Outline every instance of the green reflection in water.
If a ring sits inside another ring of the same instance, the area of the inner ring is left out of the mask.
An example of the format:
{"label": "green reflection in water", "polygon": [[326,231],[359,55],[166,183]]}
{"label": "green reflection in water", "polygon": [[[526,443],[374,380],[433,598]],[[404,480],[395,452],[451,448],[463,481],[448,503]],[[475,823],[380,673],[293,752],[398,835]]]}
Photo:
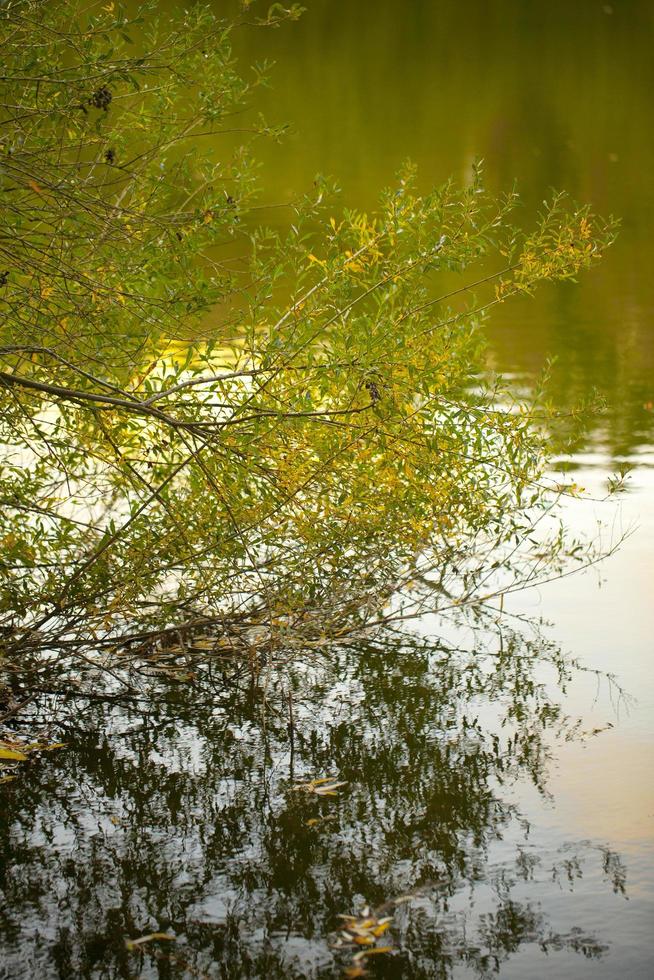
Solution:
{"label": "green reflection in water", "polygon": [[[95,701],[41,706],[49,714],[54,708],[70,748],[24,768],[15,782],[2,787],[1,844],[5,909],[0,925],[6,976],[89,977],[210,977],[338,977],[352,956],[330,949],[329,934],[340,926],[338,916],[408,894],[414,897],[397,910],[391,934],[395,953],[375,958],[373,976],[448,977],[465,966],[475,976],[494,975],[516,950],[527,949],[536,957],[559,951],[601,957],[604,939],[575,926],[573,912],[563,933],[548,922],[548,900],[560,901],[559,879],[572,884],[586,873],[608,879],[605,892],[624,891],[624,871],[617,855],[584,843],[558,851],[552,841],[535,840],[511,798],[515,782],[530,781],[543,794],[551,741],[576,731],[557,700],[574,670],[556,649],[500,631],[466,652],[435,644],[388,641],[333,653],[328,663],[297,666],[283,682],[271,680],[265,695],[214,664],[193,687],[159,688],[157,698],[118,705]],[[348,781],[336,798],[292,791],[293,784],[327,774]],[[173,931],[178,940],[127,951],[124,940],[156,931]]]}
{"label": "green reflection in water", "polygon": [[[297,25],[274,32],[243,30],[238,52],[245,62],[266,57],[277,60],[265,110],[271,119],[291,121],[296,134],[278,147],[261,146],[266,201],[287,200],[319,172],[333,174],[343,187],[345,201],[358,207],[373,206],[380,188],[391,183],[395,170],[407,155],[417,163],[425,188],[453,176],[465,179],[475,158],[484,157],[487,180],[493,190],[508,190],[516,179],[528,213],[533,213],[549,186],[565,189],[600,212],[618,214],[624,223],[620,239],[607,260],[578,286],[566,284],[498,312],[491,325],[494,361],[500,370],[533,375],[550,355],[558,358],[551,383],[554,402],[566,407],[596,389],[608,400],[608,412],[597,422],[593,441],[615,457],[636,453],[654,435],[654,281],[650,269],[654,255],[651,230],[654,217],[654,129],[651,125],[651,101],[654,90],[654,8],[648,0],[623,0],[617,3],[504,0],[379,1],[374,4],[344,0],[307,0],[308,11]],[[270,221],[280,220],[280,212],[270,212]]]}

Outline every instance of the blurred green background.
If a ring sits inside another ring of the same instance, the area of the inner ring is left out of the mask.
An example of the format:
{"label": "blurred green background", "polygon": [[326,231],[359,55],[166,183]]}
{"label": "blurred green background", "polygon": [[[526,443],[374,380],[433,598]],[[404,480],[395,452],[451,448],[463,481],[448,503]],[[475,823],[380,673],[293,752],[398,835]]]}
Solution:
{"label": "blurred green background", "polygon": [[[494,314],[491,332],[493,366],[527,380],[551,356],[557,356],[552,395],[564,407],[597,389],[608,399],[609,409],[593,428],[592,443],[615,460],[627,456],[645,463],[654,431],[654,304],[652,219],[654,212],[652,98],[654,94],[654,4],[640,0],[618,0],[610,5],[596,0],[376,0],[309,0],[301,21],[272,30],[245,27],[236,34],[236,52],[244,64],[271,58],[276,64],[260,105],[269,121],[291,123],[293,133],[280,144],[259,143],[265,202],[281,202],[306,189],[317,172],[334,177],[342,187],[344,204],[370,209],[406,157],[417,163],[424,189],[450,178],[467,180],[474,160],[483,158],[488,187],[507,192],[516,180],[528,222],[550,187],[564,190],[601,213],[622,218],[621,236],[606,261],[579,283],[546,288],[535,300],[513,303]],[[252,8],[263,14],[266,4]]]}

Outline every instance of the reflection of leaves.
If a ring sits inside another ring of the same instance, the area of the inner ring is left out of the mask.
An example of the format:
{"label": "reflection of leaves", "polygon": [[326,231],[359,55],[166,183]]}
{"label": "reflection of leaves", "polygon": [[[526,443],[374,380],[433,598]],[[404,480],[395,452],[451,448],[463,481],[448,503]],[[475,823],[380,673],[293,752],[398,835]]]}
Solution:
{"label": "reflection of leaves", "polygon": [[[537,680],[544,662],[551,664],[564,685],[571,669],[555,650],[523,642],[504,631],[503,647],[458,652],[427,644],[366,643],[353,651],[335,649],[329,663],[290,666],[294,687],[293,767],[296,774],[327,774],[294,785],[287,783],[289,739],[287,703],[288,675],[270,678],[263,726],[260,700],[244,681],[200,676],[193,688],[152,681],[156,697],[124,703],[96,698],[82,712],[73,698],[59,716],[71,747],[49,765],[21,767],[21,794],[7,792],[0,813],[0,867],[23,869],[2,879],[6,914],[0,921],[0,938],[9,975],[22,975],[26,949],[50,965],[57,958],[59,976],[124,976],[125,937],[150,935],[155,923],[184,937],[183,966],[175,943],[142,942],[143,976],[155,976],[164,959],[170,980],[218,973],[241,980],[261,975],[270,980],[298,980],[307,976],[306,962],[293,963],[293,944],[307,943],[326,968],[316,976],[334,976],[333,958],[344,956],[351,977],[364,977],[369,956],[379,961],[380,974],[447,980],[464,964],[483,975],[490,959],[504,960],[529,943],[585,951],[602,947],[588,935],[551,933],[545,901],[533,916],[527,903],[507,904],[510,893],[527,883],[560,894],[550,869],[567,861],[593,853],[611,883],[621,881],[618,862],[585,845],[557,855],[541,852],[531,834],[527,844],[505,786],[525,777],[542,789],[548,756],[543,746],[570,729],[564,714]],[[367,945],[362,915],[336,920],[338,911],[359,910],[362,894],[370,900],[377,923],[393,915],[392,931],[403,937],[387,965],[388,928]],[[488,889],[491,917],[481,921],[476,909],[449,914],[470,883]],[[502,864],[502,878],[490,858],[497,839],[516,846],[517,865]],[[412,897],[410,914],[399,911],[402,898],[387,902],[388,895]],[[329,935],[339,921],[342,947],[330,948]],[[498,713],[493,722],[478,709],[481,702]],[[65,907],[56,901],[62,887],[69,898]],[[67,934],[66,947],[50,937]],[[418,962],[436,964],[427,974]],[[46,928],[29,931],[34,920]]]}
{"label": "reflection of leaves", "polygon": [[607,847],[600,849],[603,856],[603,870],[605,875],[611,882],[615,894],[626,895],[626,869],[619,855]]}

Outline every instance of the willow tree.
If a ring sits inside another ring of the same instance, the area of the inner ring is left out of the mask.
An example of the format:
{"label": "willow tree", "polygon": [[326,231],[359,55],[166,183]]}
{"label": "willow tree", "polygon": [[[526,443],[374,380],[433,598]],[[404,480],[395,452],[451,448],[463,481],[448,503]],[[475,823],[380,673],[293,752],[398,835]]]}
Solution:
{"label": "willow tree", "polygon": [[203,3],[171,20],[145,5],[134,18],[117,6],[10,0],[1,9],[3,65],[0,117],[0,261],[1,617],[6,675],[34,685],[63,662],[73,666],[213,650],[258,659],[262,646],[278,658],[349,637],[384,620],[406,616],[411,598],[438,607],[476,603],[547,574],[568,547],[560,534],[523,561],[520,548],[560,492],[546,481],[547,439],[532,410],[483,374],[483,325],[489,310],[548,281],[570,278],[599,259],[613,228],[555,196],[530,232],[510,225],[514,197],[496,200],[484,193],[479,173],[463,188],[450,183],[423,196],[408,166],[371,214],[339,210],[328,185],[320,180],[290,206],[288,221],[272,230],[261,226],[256,194],[254,143],[275,132],[250,111],[263,72],[237,75],[229,42],[235,30],[276,24],[299,13],[276,4],[262,17],[247,3],[234,21],[224,22]]}

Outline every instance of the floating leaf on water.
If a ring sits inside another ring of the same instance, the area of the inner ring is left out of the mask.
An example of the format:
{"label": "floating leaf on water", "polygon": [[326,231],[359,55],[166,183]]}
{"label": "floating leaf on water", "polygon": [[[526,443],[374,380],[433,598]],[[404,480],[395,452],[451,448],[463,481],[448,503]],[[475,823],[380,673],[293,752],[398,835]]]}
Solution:
{"label": "floating leaf on water", "polygon": [[346,781],[336,781],[334,777],[322,777],[322,778],[302,783],[298,783],[291,787],[292,791],[297,791],[304,792],[320,796],[337,796],[340,788],[348,784]]}
{"label": "floating leaf on water", "polygon": [[131,940],[125,940],[125,945],[128,950],[132,950],[142,945],[154,940],[176,941],[176,937],[171,934],[160,932],[156,932]]}
{"label": "floating leaf on water", "polygon": [[314,789],[314,792],[318,795],[338,795],[337,790],[348,784],[344,781],[336,782],[325,784]]}
{"label": "floating leaf on water", "polygon": [[[391,915],[382,917],[373,912],[366,905],[359,916],[347,914],[339,914],[338,918],[342,919],[342,925],[339,933],[334,936],[331,947],[342,949],[349,946],[353,954],[352,959],[353,969],[356,964],[360,965],[364,958],[370,955],[375,955],[393,952],[393,947],[389,945],[378,945],[378,940],[389,928],[393,920]],[[345,976],[360,976],[366,974],[345,972]]]}
{"label": "floating leaf on water", "polygon": [[4,743],[0,743],[0,760],[21,761],[27,761],[27,756],[22,752],[15,749],[11,748]]}
{"label": "floating leaf on water", "polygon": [[65,747],[65,743],[58,742],[57,743],[34,742],[36,743],[31,743],[22,747],[25,752],[44,751],[53,751]]}

